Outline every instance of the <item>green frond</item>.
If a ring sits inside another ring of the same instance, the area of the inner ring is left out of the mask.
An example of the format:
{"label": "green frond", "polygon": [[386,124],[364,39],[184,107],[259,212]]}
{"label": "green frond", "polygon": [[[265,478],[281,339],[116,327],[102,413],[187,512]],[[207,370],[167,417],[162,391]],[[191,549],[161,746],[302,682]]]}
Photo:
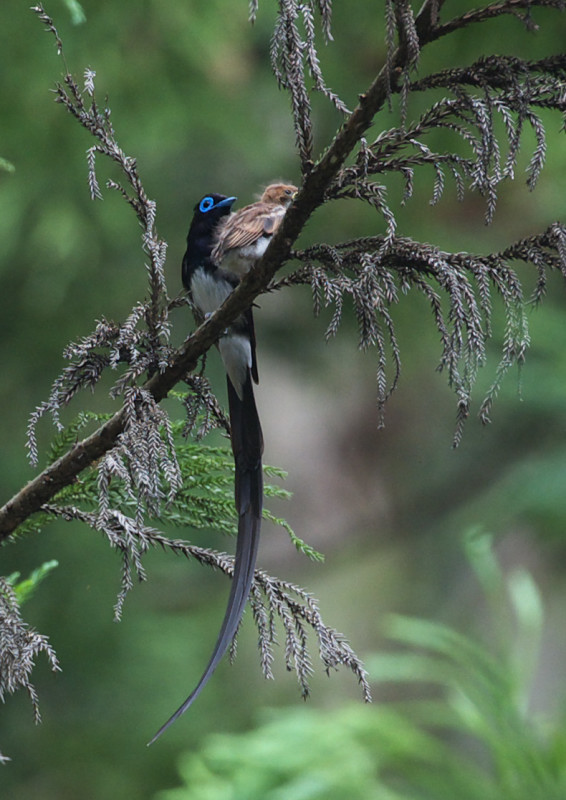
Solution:
{"label": "green frond", "polygon": [[[283,527],[287,532],[291,541],[297,550],[299,552],[306,556],[313,561],[318,562],[323,562],[326,556],[309,545],[299,537],[295,533],[289,524],[283,519],[277,517],[264,508],[263,517],[269,520],[276,525]],[[283,496],[277,492],[274,496]]]}
{"label": "green frond", "polygon": [[[185,434],[185,420],[168,420],[170,440],[163,424],[159,429],[159,436],[164,445],[174,449],[177,467],[181,479],[174,492],[168,492],[165,485],[159,490],[163,498],[167,494],[167,501],[160,506],[159,518],[164,523],[191,530],[209,530],[233,536],[237,531],[237,516],[234,505],[234,469],[233,456],[229,447],[211,446],[189,439]],[[102,462],[82,472],[79,479],[62,489],[54,498],[53,505],[68,509],[75,507],[89,512],[101,510],[101,482],[100,471]],[[134,518],[139,512],[139,501],[126,477],[129,473],[127,463],[119,467],[119,448],[114,460],[114,467],[104,481],[104,507],[118,509],[122,513]],[[53,463],[71,447],[89,424],[100,424],[110,417],[106,414],[98,414],[83,411],[55,436],[48,453],[48,463]],[[324,557],[296,535],[285,520],[274,515],[266,509],[263,516],[286,531],[297,550],[313,560],[320,561]],[[17,531],[18,536],[39,531],[56,518],[52,513],[40,512],[26,520]],[[264,488],[265,498],[290,499],[291,493],[276,484],[267,483]],[[282,468],[266,465],[264,471],[266,478],[284,479],[287,473]],[[160,467],[160,479],[166,484],[170,479]],[[143,514],[150,520],[156,516],[146,507]],[[185,396],[175,391],[174,396],[183,402]],[[154,451],[157,446],[153,438],[152,444]]]}
{"label": "green frond", "polygon": [[20,580],[20,572],[15,572],[5,578],[6,582],[11,586],[15,594],[17,601],[20,606],[32,596],[38,586],[47,576],[52,571],[60,564],[55,560],[50,560],[31,572],[27,579]]}
{"label": "green frond", "polygon": [[15,172],[15,166],[10,162],[4,158],[0,157],[0,170],[3,170],[7,172],[11,173]]}

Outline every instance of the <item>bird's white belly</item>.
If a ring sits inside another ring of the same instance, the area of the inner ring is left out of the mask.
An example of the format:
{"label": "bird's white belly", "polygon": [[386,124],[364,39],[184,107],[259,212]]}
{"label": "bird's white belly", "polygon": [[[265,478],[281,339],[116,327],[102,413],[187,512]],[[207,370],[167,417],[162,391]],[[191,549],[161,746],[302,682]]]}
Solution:
{"label": "bird's white belly", "polygon": [[248,337],[238,334],[230,334],[221,338],[218,343],[219,350],[227,373],[240,399],[243,399],[243,386],[247,378],[248,372],[252,364],[252,356],[251,345]]}
{"label": "bird's white belly", "polygon": [[193,301],[198,308],[204,315],[212,313],[220,306],[232,291],[232,287],[226,282],[218,279],[201,267],[195,271],[191,281],[191,292]]}

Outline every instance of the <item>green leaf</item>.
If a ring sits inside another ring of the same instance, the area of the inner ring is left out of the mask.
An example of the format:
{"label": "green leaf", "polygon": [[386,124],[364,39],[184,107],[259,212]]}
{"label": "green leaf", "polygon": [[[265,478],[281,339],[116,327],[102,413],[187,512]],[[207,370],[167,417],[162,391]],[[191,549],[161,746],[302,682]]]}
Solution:
{"label": "green leaf", "polygon": [[20,573],[16,572],[7,577],[7,581],[13,588],[16,594],[17,599],[20,605],[26,602],[33,594],[41,582],[46,578],[48,574],[58,566],[58,562],[55,559],[44,563],[32,572],[27,579],[19,581]]}
{"label": "green leaf", "polygon": [[[303,540],[297,536],[286,520],[276,517],[265,508],[263,511],[263,518],[270,520],[273,523],[284,528],[287,532],[293,544],[299,552],[316,562],[322,562],[326,559],[324,555],[309,545]],[[279,493],[277,496],[281,496]]]}
{"label": "green leaf", "polygon": [[5,159],[1,157],[0,158],[0,170],[3,170],[7,172],[11,173],[15,172],[15,167],[12,163]]}
{"label": "green leaf", "polygon": [[86,15],[80,3],[76,0],[64,0],[64,3],[69,11],[71,16],[71,20],[74,25],[82,24],[86,22]]}

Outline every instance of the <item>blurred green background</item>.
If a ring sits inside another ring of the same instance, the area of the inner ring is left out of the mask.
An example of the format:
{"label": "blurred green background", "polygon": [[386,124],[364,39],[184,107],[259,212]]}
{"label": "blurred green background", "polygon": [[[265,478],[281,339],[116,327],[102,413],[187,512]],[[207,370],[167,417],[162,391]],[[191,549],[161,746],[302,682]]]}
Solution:
{"label": "blurred green background", "polygon": [[[457,401],[435,368],[441,350],[423,298],[407,296],[394,312],[402,348],[403,378],[387,409],[385,430],[377,430],[374,354],[357,352],[355,326],[348,316],[338,339],[324,344],[325,316],[315,321],[307,287],[263,298],[256,318],[261,382],[257,395],[266,441],[265,462],[286,468],[293,501],[273,506],[303,538],[328,556],[323,566],[299,557],[282,530],[266,526],[259,565],[309,588],[319,598],[325,620],[343,632],[368,665],[386,648],[382,624],[391,612],[441,621],[464,633],[490,635],[492,620],[462,546],[463,533],[477,523],[495,533],[495,556],[504,569],[527,568],[540,587],[546,612],[540,660],[528,694],[530,713],[547,715],[558,733],[564,716],[566,455],[564,282],[554,275],[545,304],[529,313],[532,343],[524,370],[508,375],[487,429],[471,418],[458,451],[451,448]],[[253,626],[245,620],[234,665],[222,664],[197,705],[148,751],[144,744],[192,687],[207,658],[221,620],[228,588],[222,576],[156,552],[146,557],[150,580],[130,593],[120,625],[111,621],[121,563],[98,534],[77,525],[60,524],[2,549],[0,573],[28,572],[50,558],[61,563],[24,608],[25,619],[50,637],[64,671],[51,674],[41,658],[34,676],[44,722],[36,729],[25,694],[8,697],[0,716],[0,750],[13,761],[0,769],[1,796],[48,800],[156,797],[158,792],[180,785],[179,755],[201,790],[174,798],[235,798],[402,797],[374,790],[372,756],[384,742],[373,730],[390,704],[415,698],[415,686],[375,683],[375,707],[362,710],[355,680],[347,673],[315,677],[309,704],[303,705],[293,677],[276,664],[277,681],[266,683],[260,675]],[[300,181],[287,96],[277,89],[267,58],[276,4],[263,0],[255,26],[249,26],[245,0],[125,0],[103,4],[83,0],[86,22],[76,26],[64,1],[51,0],[45,9],[55,18],[71,72],[95,69],[98,100],[107,96],[119,142],[137,161],[148,195],[158,203],[158,231],[169,243],[167,275],[171,295],[180,290],[180,262],[192,206],[207,191],[236,194],[245,205],[273,178]],[[0,155],[14,165],[15,172],[0,171],[0,209],[2,502],[34,475],[23,452],[28,415],[46,396],[61,367],[64,345],[89,333],[99,317],[122,319],[147,288],[138,224],[119,195],[106,192],[103,202],[89,200],[85,151],[93,142],[49,93],[64,70],[51,38],[22,0],[4,0],[0,13]],[[547,116],[548,165],[533,195],[522,180],[534,139],[526,133],[517,182],[503,188],[493,226],[484,227],[482,199],[472,195],[459,205],[451,184],[437,207],[429,206],[434,174],[418,176],[415,197],[398,213],[399,233],[456,250],[491,251],[564,218],[566,154],[558,116]],[[334,42],[319,51],[328,82],[351,107],[384,61],[383,4],[360,0],[334,4]],[[446,37],[422,53],[420,72],[465,64],[488,51],[538,58],[563,51],[566,17],[537,8],[538,33],[530,34],[511,16]],[[254,768],[244,781],[205,782],[213,767],[195,754],[217,748],[211,735],[247,732],[254,738],[220,740],[241,766],[260,741],[296,740],[298,747],[275,750],[281,768],[277,793],[252,787]],[[383,221],[357,203],[339,203],[321,210],[306,227],[300,245],[382,232]],[[308,748],[330,730],[338,736],[322,757],[332,764],[335,752],[358,753],[365,790],[309,782]],[[341,118],[322,98],[313,97],[316,148],[329,142]],[[497,311],[492,352],[476,388],[476,407],[494,374],[503,335],[503,316]],[[98,411],[115,407],[101,392],[77,398],[68,418],[84,404]],[[192,323],[187,309],[175,311],[173,340],[181,341]],[[395,125],[396,105],[376,118],[377,129]],[[232,543],[188,533],[191,540],[223,549]],[[47,419],[39,426],[43,454],[54,430]],[[223,379],[215,354],[209,358],[209,372],[219,388]],[[116,175],[99,157],[99,181]],[[446,15],[461,13],[469,4],[450,2]],[[394,208],[402,188],[393,181],[389,192]],[[464,737],[455,744],[468,754],[473,745]],[[417,797],[445,797],[440,787]],[[366,747],[363,754],[353,746],[357,735]],[[524,271],[527,288],[536,278]]]}

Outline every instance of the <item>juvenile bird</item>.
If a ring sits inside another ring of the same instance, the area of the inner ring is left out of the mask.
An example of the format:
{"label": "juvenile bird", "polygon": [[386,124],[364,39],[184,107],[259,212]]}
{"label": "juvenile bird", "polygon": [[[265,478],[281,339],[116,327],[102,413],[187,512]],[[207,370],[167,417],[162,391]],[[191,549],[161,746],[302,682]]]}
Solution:
{"label": "juvenile bird", "polygon": [[286,212],[297,192],[297,186],[283,184],[271,184],[265,189],[259,202],[247,206],[223,219],[218,226],[215,246],[212,252],[212,259],[216,263],[240,276],[246,273],[264,253],[273,235],[280,225]]}
{"label": "juvenile bird", "polygon": [[[255,352],[255,338],[252,313],[251,308],[231,324],[219,339],[218,346],[226,370],[231,428],[231,441],[235,462],[235,502],[238,513],[238,531],[232,583],[226,611],[218,637],[209,662],[194,690],[151,740],[150,745],[180,716],[188,709],[207,683],[236,633],[245,608],[253,578],[259,539],[263,497],[262,455],[263,439],[252,386],[252,379],[257,382],[258,376]],[[229,213],[235,198],[211,193],[197,203],[187,238],[187,248],[182,265],[182,279],[195,305],[204,317],[214,312],[239,283],[239,277],[232,272],[218,267],[211,258],[217,224]]]}

